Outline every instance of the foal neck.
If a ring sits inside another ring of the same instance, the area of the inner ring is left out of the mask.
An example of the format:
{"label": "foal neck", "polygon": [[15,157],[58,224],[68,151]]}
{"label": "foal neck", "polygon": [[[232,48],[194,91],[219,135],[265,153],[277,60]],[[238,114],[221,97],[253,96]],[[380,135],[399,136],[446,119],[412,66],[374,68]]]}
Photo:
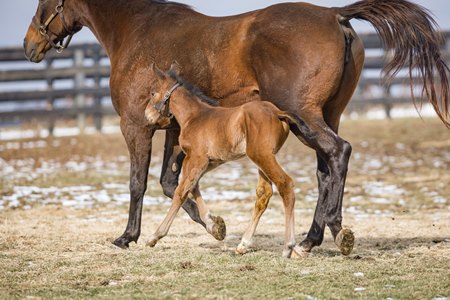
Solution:
{"label": "foal neck", "polygon": [[174,91],[170,99],[169,105],[171,112],[174,116],[182,129],[193,119],[213,108],[207,104],[202,102],[198,97],[191,94],[191,93],[181,86]]}

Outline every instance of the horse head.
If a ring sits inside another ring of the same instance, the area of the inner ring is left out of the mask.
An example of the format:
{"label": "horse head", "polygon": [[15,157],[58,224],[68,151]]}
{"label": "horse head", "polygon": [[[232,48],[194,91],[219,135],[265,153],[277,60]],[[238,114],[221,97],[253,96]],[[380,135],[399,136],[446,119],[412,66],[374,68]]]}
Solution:
{"label": "horse head", "polygon": [[44,59],[46,53],[53,47],[60,53],[69,45],[71,37],[82,28],[81,24],[77,22],[76,16],[74,12],[74,1],[54,0],[39,0],[37,10],[30,24],[24,40],[24,45],[25,55],[30,61],[38,63]]}

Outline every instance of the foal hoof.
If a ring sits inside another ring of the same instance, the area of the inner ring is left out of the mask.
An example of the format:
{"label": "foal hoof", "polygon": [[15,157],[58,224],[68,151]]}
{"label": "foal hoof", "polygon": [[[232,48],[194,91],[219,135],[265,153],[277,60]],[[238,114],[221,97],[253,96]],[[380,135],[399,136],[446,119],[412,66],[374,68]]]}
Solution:
{"label": "foal hoof", "polygon": [[224,239],[226,235],[226,225],[223,219],[219,216],[212,216],[210,217],[214,224],[207,230],[216,240],[220,241],[224,240]]}
{"label": "foal hoof", "polygon": [[297,245],[292,248],[287,249],[283,250],[282,257],[285,258],[297,259],[302,258],[308,257],[312,254],[303,247],[299,245]]}
{"label": "foal hoof", "polygon": [[240,243],[235,250],[235,253],[241,255],[243,255],[247,253],[248,252],[248,248],[244,244]]}
{"label": "foal hoof", "polygon": [[158,240],[156,237],[152,237],[146,244],[146,246],[150,247],[154,247],[157,244]]}
{"label": "foal hoof", "polygon": [[335,243],[340,250],[343,255],[345,256],[349,255],[352,251],[354,244],[354,242],[355,238],[353,232],[348,228],[343,228],[338,234],[335,239]]}
{"label": "foal hoof", "polygon": [[303,247],[299,245],[296,245],[292,250],[291,254],[289,258],[295,259],[306,258],[312,255],[310,251],[308,251]]}

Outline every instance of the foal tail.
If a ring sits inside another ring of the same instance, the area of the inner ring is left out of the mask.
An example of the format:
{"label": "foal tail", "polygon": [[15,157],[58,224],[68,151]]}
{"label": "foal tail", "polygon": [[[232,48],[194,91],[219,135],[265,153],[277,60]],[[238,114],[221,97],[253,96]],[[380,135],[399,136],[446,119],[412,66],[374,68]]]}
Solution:
{"label": "foal tail", "polygon": [[[409,67],[409,73],[412,99],[416,107],[416,101],[413,91],[413,77],[415,71],[423,83],[421,97],[425,96],[432,105],[437,114],[446,126],[450,129],[449,96],[449,82],[448,75],[450,70],[442,58],[440,52],[440,45],[443,45],[443,38],[437,31],[438,26],[428,10],[416,4],[403,0],[364,0],[341,8],[335,8],[342,17],[341,22],[346,22],[354,18],[370,22],[379,34],[386,49],[393,50],[393,56],[389,63],[384,67],[385,79],[390,80],[404,67]],[[439,83],[434,83],[436,78]]]}
{"label": "foal tail", "polygon": [[300,139],[303,143],[308,144],[309,144],[309,141],[313,140],[315,137],[315,133],[313,133],[304,120],[299,117],[295,114],[289,112],[283,111],[279,111],[278,114],[278,118],[282,121],[284,121],[288,123],[290,127],[290,131],[296,135],[296,137]]}

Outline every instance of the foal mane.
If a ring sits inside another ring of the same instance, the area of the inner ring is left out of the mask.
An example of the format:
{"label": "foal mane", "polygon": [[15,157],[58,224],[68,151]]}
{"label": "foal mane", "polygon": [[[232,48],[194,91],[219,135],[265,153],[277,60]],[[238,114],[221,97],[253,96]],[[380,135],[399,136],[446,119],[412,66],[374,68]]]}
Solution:
{"label": "foal mane", "polygon": [[197,98],[203,102],[211,106],[219,106],[219,101],[215,99],[211,98],[207,96],[196,86],[192,84],[179,75],[177,74],[175,70],[169,70],[167,73],[168,76],[174,80],[175,80],[185,88],[189,93]]}

